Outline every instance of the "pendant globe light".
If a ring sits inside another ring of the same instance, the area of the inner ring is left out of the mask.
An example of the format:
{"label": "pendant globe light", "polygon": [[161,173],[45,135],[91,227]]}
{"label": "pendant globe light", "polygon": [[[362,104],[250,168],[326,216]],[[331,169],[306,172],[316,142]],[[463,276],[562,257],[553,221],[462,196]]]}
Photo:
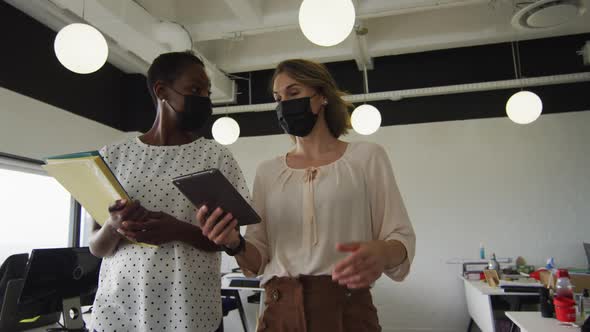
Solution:
{"label": "pendant globe light", "polygon": [[306,38],[316,45],[327,47],[337,45],[346,39],[352,31],[355,21],[355,9],[352,0],[304,0],[301,4],[299,12],[299,24],[302,31]]}
{"label": "pendant globe light", "polygon": [[[240,135],[240,126],[236,120],[228,116],[226,111],[225,116],[220,118],[215,121],[212,127],[212,135],[215,140],[219,143],[223,145],[230,145],[236,142]],[[249,104],[252,105],[252,97],[251,90],[252,92],[251,81],[251,73],[249,78],[246,78],[233,75],[230,74],[229,77],[235,79],[242,79],[248,81],[249,93]]]}
{"label": "pendant globe light", "polygon": [[[531,91],[522,90],[512,95],[508,100],[506,104],[506,113],[510,120],[518,124],[529,124],[535,121],[542,113],[543,105],[541,98]],[[512,50],[515,75],[517,79],[522,78],[521,70],[520,57],[518,43],[516,43],[516,49],[514,43],[512,43]]]}
{"label": "pendant globe light", "polygon": [[[380,127],[382,119],[380,112],[377,108],[371,105],[365,103],[365,104],[358,106],[353,112],[351,118],[351,123],[354,130],[358,133],[362,135],[370,135],[376,132]],[[366,66],[363,69],[365,89],[365,94],[368,94],[368,78]]]}
{"label": "pendant globe light", "polygon": [[240,133],[240,127],[236,120],[230,117],[225,116],[220,118],[215,121],[212,127],[212,135],[215,140],[219,143],[223,145],[230,145],[236,142],[239,137]]}
{"label": "pendant globe light", "polygon": [[[103,35],[95,28],[87,24],[81,23],[74,23],[66,26],[59,31],[54,42],[54,50],[57,58],[62,65],[71,71],[80,74],[89,74],[94,72],[101,68],[106,62],[108,57],[108,45]],[[83,4],[82,17],[84,20],[85,0]]]}
{"label": "pendant globe light", "polygon": [[519,91],[509,98],[506,105],[506,112],[510,120],[518,124],[528,124],[533,122],[541,115],[543,106],[542,101],[539,96],[532,92],[528,91]]}
{"label": "pendant globe light", "polygon": [[358,133],[362,135],[370,135],[374,133],[379,129],[381,122],[381,115],[378,109],[370,104],[364,104],[357,107],[353,112],[351,118],[351,122],[354,130]]}

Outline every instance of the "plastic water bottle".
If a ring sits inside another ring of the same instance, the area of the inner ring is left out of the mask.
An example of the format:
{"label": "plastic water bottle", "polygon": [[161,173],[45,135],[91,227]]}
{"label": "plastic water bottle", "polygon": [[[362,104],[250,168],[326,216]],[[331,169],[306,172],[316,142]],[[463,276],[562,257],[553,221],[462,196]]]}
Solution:
{"label": "plastic water bottle", "polygon": [[482,243],[480,243],[480,249],[479,253],[480,255],[480,259],[485,259],[485,251],[484,244]]}
{"label": "plastic water bottle", "polygon": [[549,257],[547,260],[546,267],[547,270],[555,272],[554,270],[556,266],[555,263],[555,259],[553,257]]}
{"label": "plastic water bottle", "polygon": [[501,277],[501,270],[499,262],[497,261],[495,253],[493,253],[491,258],[488,263],[488,269],[491,270],[495,270],[497,273],[498,277]]}
{"label": "plastic water bottle", "polygon": [[560,297],[565,297],[573,299],[574,298],[573,293],[573,286],[571,283],[568,271],[564,269],[558,269],[556,276],[557,277],[556,286],[555,296]]}

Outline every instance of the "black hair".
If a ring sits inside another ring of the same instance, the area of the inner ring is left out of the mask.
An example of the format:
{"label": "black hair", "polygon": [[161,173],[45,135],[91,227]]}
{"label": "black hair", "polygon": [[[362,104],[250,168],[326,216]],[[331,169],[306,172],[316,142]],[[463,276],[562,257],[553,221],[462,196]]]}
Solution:
{"label": "black hair", "polygon": [[158,80],[171,84],[180,77],[183,71],[190,65],[197,64],[204,67],[204,62],[200,59],[191,51],[187,51],[183,52],[176,52],[164,53],[158,56],[149,67],[147,74],[147,87],[155,106],[157,103],[157,97],[155,94],[153,89],[155,84]]}

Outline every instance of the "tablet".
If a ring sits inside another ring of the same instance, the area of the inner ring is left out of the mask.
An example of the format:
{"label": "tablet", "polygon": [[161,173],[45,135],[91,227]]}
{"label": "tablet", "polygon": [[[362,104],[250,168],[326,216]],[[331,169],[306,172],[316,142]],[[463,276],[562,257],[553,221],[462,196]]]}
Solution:
{"label": "tablet", "polygon": [[259,223],[262,219],[251,206],[218,169],[211,169],[178,177],[173,179],[173,183],[197,209],[206,204],[211,212],[218,207],[232,214],[238,221],[238,225],[242,226]]}

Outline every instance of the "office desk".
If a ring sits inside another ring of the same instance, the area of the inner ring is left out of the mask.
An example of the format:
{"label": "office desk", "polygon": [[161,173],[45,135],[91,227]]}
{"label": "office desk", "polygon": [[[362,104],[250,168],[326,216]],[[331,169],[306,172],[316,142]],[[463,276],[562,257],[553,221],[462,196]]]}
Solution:
{"label": "office desk", "polygon": [[[485,281],[473,280],[469,280],[461,276],[460,276],[464,284],[467,307],[470,315],[471,319],[468,329],[469,332],[474,321],[483,332],[495,332],[495,327],[492,303],[492,296],[527,297],[538,297],[539,295],[535,293],[528,293],[506,292],[503,289],[490,287]],[[511,310],[519,310],[519,308],[514,308]]]}
{"label": "office desk", "polygon": [[[46,329],[51,328],[57,328],[62,327],[58,324],[51,324],[53,325],[49,325],[35,328],[26,330],[23,331],[25,332],[46,332]],[[83,319],[85,322],[87,326],[90,324],[91,318],[92,313],[88,313],[83,315]]]}
{"label": "office desk", "polygon": [[258,308],[258,312],[256,316],[256,321],[254,325],[257,327],[258,323],[258,319],[263,313],[265,309],[265,292],[264,288],[258,287],[234,287],[230,286],[231,280],[235,280],[246,279],[244,275],[240,273],[229,273],[231,274],[226,274],[222,276],[222,282],[221,286],[222,290],[228,290],[249,291],[260,292],[260,300]]}
{"label": "office desk", "polygon": [[559,321],[553,318],[546,318],[542,317],[540,312],[506,312],[506,315],[520,328],[521,332],[575,332],[580,331],[580,328],[560,325]]}

